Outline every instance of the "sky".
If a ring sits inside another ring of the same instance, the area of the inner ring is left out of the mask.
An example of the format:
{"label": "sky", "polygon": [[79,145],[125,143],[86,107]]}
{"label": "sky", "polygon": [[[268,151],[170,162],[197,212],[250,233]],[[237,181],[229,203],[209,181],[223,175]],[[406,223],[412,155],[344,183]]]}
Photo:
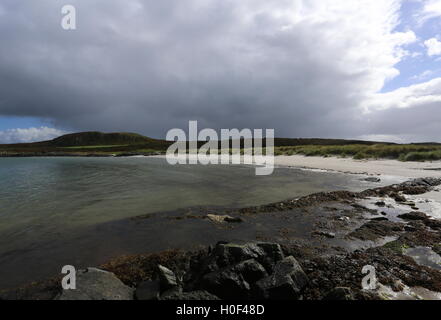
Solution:
{"label": "sky", "polygon": [[[91,131],[116,132],[135,132],[157,138],[164,138],[168,130],[175,128],[187,129],[189,120],[198,120],[199,128],[228,129],[236,128],[274,129],[277,137],[353,138],[379,141],[406,142],[441,141],[441,0],[209,0],[1,0],[0,8],[0,143],[28,142],[50,139],[68,132]],[[76,8],[76,30],[64,30],[61,25],[63,15],[60,9],[68,3]]]}

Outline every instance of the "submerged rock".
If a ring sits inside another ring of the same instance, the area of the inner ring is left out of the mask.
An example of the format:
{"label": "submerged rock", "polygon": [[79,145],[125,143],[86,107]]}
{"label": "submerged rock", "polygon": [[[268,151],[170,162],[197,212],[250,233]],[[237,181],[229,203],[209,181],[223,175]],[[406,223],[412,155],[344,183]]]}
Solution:
{"label": "submerged rock", "polygon": [[94,268],[86,268],[88,269],[78,271],[76,277],[76,289],[68,290],[64,290],[58,299],[61,300],[132,300],[134,296],[134,289],[125,285],[112,273],[102,270]]}

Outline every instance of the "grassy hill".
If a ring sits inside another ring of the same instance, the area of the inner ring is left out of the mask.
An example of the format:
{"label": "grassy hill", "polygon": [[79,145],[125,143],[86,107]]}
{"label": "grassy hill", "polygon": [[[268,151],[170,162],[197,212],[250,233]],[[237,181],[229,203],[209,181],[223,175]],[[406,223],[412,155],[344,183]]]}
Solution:
{"label": "grassy hill", "polygon": [[20,154],[24,156],[32,154],[70,155],[82,155],[86,154],[91,155],[96,154],[103,155],[118,154],[134,152],[142,152],[147,153],[165,151],[171,143],[164,140],[153,139],[134,133],[113,133],[91,132],[80,132],[61,136],[52,140],[32,143],[10,144],[6,144],[0,145],[0,152],[12,154]]}
{"label": "grassy hill", "polygon": [[154,140],[135,133],[113,133],[91,132],[84,132],[82,133],[76,133],[64,135],[52,140],[47,142],[49,145],[57,147],[87,146],[98,146],[121,145],[144,144],[152,142]]}

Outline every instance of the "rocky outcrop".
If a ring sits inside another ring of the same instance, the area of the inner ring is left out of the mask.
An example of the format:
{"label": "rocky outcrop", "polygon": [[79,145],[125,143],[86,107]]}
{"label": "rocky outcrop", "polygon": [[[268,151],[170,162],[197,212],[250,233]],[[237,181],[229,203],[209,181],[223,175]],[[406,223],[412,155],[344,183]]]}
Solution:
{"label": "rocky outcrop", "polygon": [[279,244],[271,243],[250,243],[244,244],[218,243],[207,257],[199,261],[194,261],[192,268],[193,272],[187,275],[187,285],[190,290],[202,289],[222,299],[297,299],[301,297],[302,292],[308,281],[307,276],[293,256],[285,257]]}
{"label": "rocky outcrop", "polygon": [[269,276],[260,280],[256,284],[261,298],[267,299],[290,300],[295,299],[295,300],[300,298],[303,290],[309,282],[308,278],[295,258],[290,256],[280,261],[275,265],[274,272]]}
{"label": "rocky outcrop", "polygon": [[125,285],[112,273],[102,270],[94,268],[86,268],[88,269],[78,271],[76,275],[76,289],[64,290],[58,298],[60,300],[133,300],[134,289]]}

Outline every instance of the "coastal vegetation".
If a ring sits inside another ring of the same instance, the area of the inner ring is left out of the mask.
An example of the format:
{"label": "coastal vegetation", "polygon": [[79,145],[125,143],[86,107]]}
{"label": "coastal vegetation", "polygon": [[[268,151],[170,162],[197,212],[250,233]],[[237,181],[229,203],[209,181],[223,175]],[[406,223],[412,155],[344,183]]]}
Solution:
{"label": "coastal vegetation", "polygon": [[[85,132],[65,135],[49,141],[30,143],[0,145],[0,156],[62,155],[73,156],[111,156],[163,154],[173,142],[164,140],[150,138],[134,133],[116,133]],[[348,157],[356,159],[396,159],[402,161],[432,161],[441,160],[441,144],[437,143],[405,144],[400,144],[354,140],[332,139],[301,139],[275,138],[274,143],[275,147],[274,151],[275,155],[298,155],[328,157]],[[198,147],[202,146],[206,142],[200,141]]]}
{"label": "coastal vegetation", "polygon": [[337,157],[350,157],[356,159],[396,159],[402,161],[430,161],[441,160],[441,145],[433,143],[434,144],[408,144],[404,145],[394,144],[384,144],[362,145],[358,144],[342,145],[314,145],[282,147],[275,147],[275,155],[294,155],[296,154],[308,156],[315,156],[328,157],[332,156]]}

